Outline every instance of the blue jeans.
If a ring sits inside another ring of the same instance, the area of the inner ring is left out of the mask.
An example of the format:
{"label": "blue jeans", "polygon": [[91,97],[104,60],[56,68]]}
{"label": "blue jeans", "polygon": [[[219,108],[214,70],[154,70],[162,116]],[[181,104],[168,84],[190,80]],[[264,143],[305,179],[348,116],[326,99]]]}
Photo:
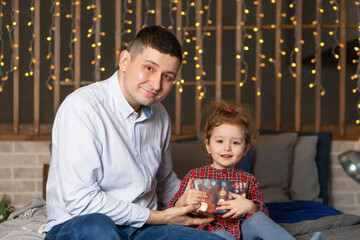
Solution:
{"label": "blue jeans", "polygon": [[[286,240],[295,240],[295,238],[283,228],[264,213],[262,212],[257,212],[249,218],[244,221],[241,227],[242,236],[244,240],[259,240],[263,239],[270,240],[279,240],[277,239]],[[326,240],[325,236],[320,232],[316,232],[311,236],[310,240]]]}
{"label": "blue jeans", "polygon": [[236,238],[231,233],[226,231],[227,230],[216,230],[214,233],[220,236],[226,240],[236,240]]}
{"label": "blue jeans", "polygon": [[295,238],[286,231],[286,230],[276,223],[263,212],[257,212],[243,222],[241,228],[242,235],[244,240],[258,240],[262,239],[273,240],[294,240]]}
{"label": "blue jeans", "polygon": [[94,213],[95,214],[84,215],[75,217],[63,223],[53,227],[46,235],[45,240],[62,240],[73,239],[80,240],[78,239],[95,240],[103,239],[110,240],[139,240],[143,239],[148,240],[156,239],[177,240],[200,239],[209,240],[224,240],[219,235],[189,227],[177,225],[145,225],[140,228],[136,228],[125,226],[118,226],[107,216],[102,214]]}

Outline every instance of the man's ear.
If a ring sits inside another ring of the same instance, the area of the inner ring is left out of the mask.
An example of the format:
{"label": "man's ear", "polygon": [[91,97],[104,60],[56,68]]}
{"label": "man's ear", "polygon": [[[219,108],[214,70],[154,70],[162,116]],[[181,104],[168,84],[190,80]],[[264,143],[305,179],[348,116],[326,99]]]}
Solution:
{"label": "man's ear", "polygon": [[246,146],[243,154],[242,157],[246,156],[247,153],[250,148],[250,144],[247,144]]}
{"label": "man's ear", "polygon": [[128,62],[130,62],[131,58],[131,56],[129,52],[130,51],[124,50],[123,50],[120,55],[119,62],[119,70],[123,72],[125,71],[127,66]]}

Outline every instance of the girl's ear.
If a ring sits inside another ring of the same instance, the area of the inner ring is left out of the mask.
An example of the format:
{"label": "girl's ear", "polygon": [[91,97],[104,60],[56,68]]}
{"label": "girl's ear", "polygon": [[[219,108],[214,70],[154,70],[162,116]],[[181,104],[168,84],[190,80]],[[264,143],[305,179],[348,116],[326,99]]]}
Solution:
{"label": "girl's ear", "polygon": [[247,144],[242,155],[243,158],[247,153],[250,148],[250,144]]}
{"label": "girl's ear", "polygon": [[211,149],[209,144],[209,140],[207,139],[205,139],[204,144],[205,142],[206,149],[209,154],[211,154]]}

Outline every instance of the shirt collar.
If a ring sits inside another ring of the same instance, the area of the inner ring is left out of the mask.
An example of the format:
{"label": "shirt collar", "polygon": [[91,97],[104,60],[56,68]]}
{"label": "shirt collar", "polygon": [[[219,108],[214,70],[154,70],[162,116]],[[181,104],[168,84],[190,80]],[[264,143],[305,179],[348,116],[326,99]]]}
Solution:
{"label": "shirt collar", "polygon": [[147,119],[148,117],[148,119],[152,117],[153,111],[152,113],[152,108],[149,106],[142,106],[141,108],[146,117]]}
{"label": "shirt collar", "polygon": [[[133,114],[137,114],[135,110],[133,108],[128,102],[125,97],[120,86],[118,76],[118,71],[116,71],[110,78],[110,80],[111,92],[115,101],[115,104],[120,107],[118,109],[121,115],[125,118],[127,118]],[[151,118],[153,113],[151,106],[141,106],[141,110],[144,114],[147,119]]]}
{"label": "shirt collar", "polygon": [[213,167],[211,166],[213,165],[208,165],[208,168],[211,169],[213,170],[211,171],[220,172],[227,172],[231,173],[234,169],[217,169]]}

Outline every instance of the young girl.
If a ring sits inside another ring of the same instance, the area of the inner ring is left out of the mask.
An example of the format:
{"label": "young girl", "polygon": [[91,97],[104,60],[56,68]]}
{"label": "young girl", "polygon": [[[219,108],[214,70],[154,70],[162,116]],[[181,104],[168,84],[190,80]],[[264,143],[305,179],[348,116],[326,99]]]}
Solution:
{"label": "young girl", "polygon": [[226,181],[232,182],[236,185],[246,183],[247,187],[246,197],[230,192],[232,199],[216,203],[221,206],[216,208],[217,211],[226,210],[229,211],[222,215],[217,215],[215,221],[198,226],[197,228],[213,232],[220,235],[226,239],[240,239],[242,231],[244,239],[294,239],[287,231],[274,222],[268,217],[269,213],[262,199],[261,191],[259,185],[259,181],[251,174],[235,168],[236,163],[238,163],[242,157],[246,155],[250,145],[254,143],[257,133],[252,120],[247,112],[242,106],[223,101],[215,102],[212,113],[208,117],[204,128],[206,149],[212,160],[212,164],[198,168],[190,170],[183,180],[179,190],[168,203],[168,207],[194,205],[198,209],[208,196],[205,192],[191,188],[194,179],[206,179]]}

